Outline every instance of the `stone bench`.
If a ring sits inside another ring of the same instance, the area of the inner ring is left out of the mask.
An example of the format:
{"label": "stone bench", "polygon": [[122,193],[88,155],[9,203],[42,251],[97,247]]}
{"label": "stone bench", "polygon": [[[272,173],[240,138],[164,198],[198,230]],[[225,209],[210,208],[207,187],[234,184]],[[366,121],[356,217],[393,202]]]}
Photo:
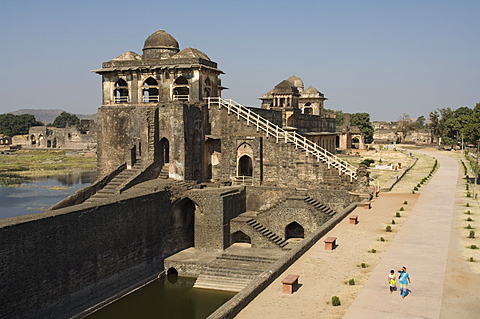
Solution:
{"label": "stone bench", "polygon": [[370,209],[371,207],[371,202],[364,202],[364,209]]}
{"label": "stone bench", "polygon": [[336,244],[336,237],[329,237],[324,240],[325,244],[325,250],[333,250],[335,248]]}
{"label": "stone bench", "polygon": [[288,274],[282,281],[282,292],[288,294],[292,294],[298,285],[298,281],[299,275]]}
{"label": "stone bench", "polygon": [[353,215],[349,216],[350,225],[351,224],[357,224],[358,222],[358,215]]}

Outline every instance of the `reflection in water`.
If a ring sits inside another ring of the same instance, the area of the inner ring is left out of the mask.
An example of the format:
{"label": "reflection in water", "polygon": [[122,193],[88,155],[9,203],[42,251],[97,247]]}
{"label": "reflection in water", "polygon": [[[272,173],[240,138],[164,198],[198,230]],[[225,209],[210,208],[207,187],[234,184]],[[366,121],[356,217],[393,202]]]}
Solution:
{"label": "reflection in water", "polygon": [[76,191],[89,185],[95,181],[96,177],[96,171],[86,171],[82,172],[68,174],[35,179],[36,180],[27,180],[23,179],[13,187],[0,186],[0,219],[42,212],[46,210],[53,205],[72,194]]}
{"label": "reflection in water", "polygon": [[236,294],[231,292],[192,288],[196,278],[179,277],[175,274],[171,274],[166,277],[163,277],[128,295],[92,314],[86,317],[86,319],[129,319],[133,318],[152,319],[203,319],[207,317],[223,304]]}

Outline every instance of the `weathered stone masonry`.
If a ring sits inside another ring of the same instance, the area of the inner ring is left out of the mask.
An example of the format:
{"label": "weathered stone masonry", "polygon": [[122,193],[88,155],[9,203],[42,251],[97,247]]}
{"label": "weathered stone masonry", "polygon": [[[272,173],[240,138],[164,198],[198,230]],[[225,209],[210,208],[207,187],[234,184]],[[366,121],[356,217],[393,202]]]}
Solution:
{"label": "weathered stone masonry", "polygon": [[[69,318],[161,273],[165,258],[191,247],[200,252],[220,252],[245,235],[250,237],[252,247],[277,248],[246,224],[239,222],[239,215],[250,214],[284,240],[291,237],[301,239],[331,219],[332,215],[359,199],[359,195],[350,192],[356,187],[354,179],[292,144],[269,136],[250,123],[209,102],[210,97],[220,98],[222,89],[219,75],[223,73],[203,52],[190,48],[179,51],[177,40],[161,29],[145,40],[143,56],[130,51],[102,65],[96,72],[102,75],[103,101],[98,113],[98,162],[99,182],[56,205],[58,209],[35,215],[0,220],[0,258],[5,262],[0,277],[0,318]],[[335,126],[331,118],[323,116],[324,95],[312,88],[304,89],[300,79],[293,77],[278,84],[270,94],[265,95],[262,109],[250,108],[285,130],[305,135],[312,142],[334,152]]]}

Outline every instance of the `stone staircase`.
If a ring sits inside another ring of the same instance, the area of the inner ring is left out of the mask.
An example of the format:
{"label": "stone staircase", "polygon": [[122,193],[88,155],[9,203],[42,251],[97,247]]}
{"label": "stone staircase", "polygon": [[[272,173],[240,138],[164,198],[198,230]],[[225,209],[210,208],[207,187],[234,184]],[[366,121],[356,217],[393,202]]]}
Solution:
{"label": "stone staircase", "polygon": [[93,203],[99,200],[105,199],[114,196],[118,195],[120,192],[120,187],[126,182],[131,180],[137,176],[142,172],[143,168],[142,162],[139,157],[134,165],[134,166],[129,169],[124,170],[116,176],[103,188],[97,192],[84,202],[87,203]]}
{"label": "stone staircase", "polygon": [[288,244],[288,242],[284,239],[277,235],[254,219],[250,218],[246,223],[252,227],[261,234],[280,248],[285,249]]}
{"label": "stone staircase", "polygon": [[306,153],[306,155],[311,155],[316,158],[319,162],[326,164],[328,169],[333,168],[337,171],[340,176],[345,175],[349,177],[351,182],[357,179],[356,168],[347,162],[342,160],[338,157],[305,137],[295,132],[289,132],[274,124],[250,109],[230,99],[224,99],[217,97],[210,97],[208,100],[208,108],[218,106],[219,109],[226,109],[229,114],[236,115],[238,119],[246,120],[246,124],[256,127],[257,131],[263,131],[267,137],[273,137],[277,143],[281,142],[292,145],[296,148]]}
{"label": "stone staircase", "polygon": [[159,174],[158,178],[161,179],[168,179],[169,177],[169,170],[167,165],[163,165],[163,166]]}
{"label": "stone staircase", "polygon": [[338,213],[331,208],[321,203],[315,199],[309,196],[306,196],[304,199],[305,202],[313,206],[319,210],[320,210],[326,214],[331,217]]}
{"label": "stone staircase", "polygon": [[278,258],[247,255],[241,255],[226,253],[223,254],[207,265],[201,272],[194,285],[194,288],[198,288],[220,290],[238,292],[243,289],[262,273],[270,268],[270,267]]}

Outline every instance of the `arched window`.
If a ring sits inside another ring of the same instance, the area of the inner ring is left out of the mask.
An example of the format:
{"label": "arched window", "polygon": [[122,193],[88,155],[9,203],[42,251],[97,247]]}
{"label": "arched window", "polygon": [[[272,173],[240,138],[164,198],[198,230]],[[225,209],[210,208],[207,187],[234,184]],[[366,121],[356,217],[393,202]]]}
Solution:
{"label": "arched window", "polygon": [[51,146],[51,140],[47,140],[47,148],[50,148]]}
{"label": "arched window", "polygon": [[251,176],[253,175],[253,171],[252,160],[248,155],[244,155],[240,157],[238,164],[238,176]]}
{"label": "arched window", "polygon": [[301,225],[296,222],[292,222],[285,227],[285,237],[286,239],[293,238],[304,238],[304,229]]}
{"label": "arched window", "polygon": [[57,139],[55,138],[53,139],[52,148],[56,148],[57,146]]}
{"label": "arched window", "polygon": [[150,77],[143,83],[143,102],[146,103],[155,103],[159,101],[159,95],[158,82],[154,79]]}
{"label": "arched window", "polygon": [[122,79],[119,79],[115,84],[114,95],[114,99],[115,103],[128,103],[128,86],[126,81]]}
{"label": "arched window", "polygon": [[174,83],[173,94],[173,99],[177,101],[188,101],[189,99],[189,88],[188,81],[185,77],[181,76],[176,79]]}
{"label": "arched window", "polygon": [[31,145],[35,145],[36,143],[36,139],[34,134],[32,134],[30,138],[31,142]]}
{"label": "arched window", "polygon": [[309,102],[308,102],[304,104],[303,111],[304,114],[313,114],[313,108],[311,103]]}

